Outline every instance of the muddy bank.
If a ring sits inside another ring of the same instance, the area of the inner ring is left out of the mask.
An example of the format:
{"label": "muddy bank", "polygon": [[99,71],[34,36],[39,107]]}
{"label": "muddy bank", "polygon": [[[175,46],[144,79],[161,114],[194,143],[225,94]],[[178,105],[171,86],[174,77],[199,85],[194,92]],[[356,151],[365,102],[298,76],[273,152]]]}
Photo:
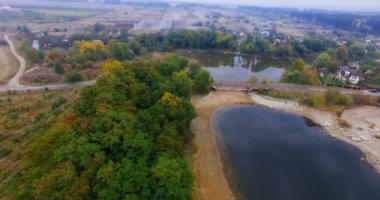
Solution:
{"label": "muddy bank", "polygon": [[192,102],[199,116],[192,122],[191,129],[194,134],[194,144],[197,150],[192,159],[192,167],[196,177],[196,183],[194,189],[194,195],[197,200],[225,200],[236,199],[227,180],[224,171],[220,152],[217,145],[216,135],[213,130],[211,118],[213,113],[220,108],[231,105],[238,104],[252,104],[252,101],[247,94],[238,92],[214,92],[202,98],[196,97],[192,98]]}

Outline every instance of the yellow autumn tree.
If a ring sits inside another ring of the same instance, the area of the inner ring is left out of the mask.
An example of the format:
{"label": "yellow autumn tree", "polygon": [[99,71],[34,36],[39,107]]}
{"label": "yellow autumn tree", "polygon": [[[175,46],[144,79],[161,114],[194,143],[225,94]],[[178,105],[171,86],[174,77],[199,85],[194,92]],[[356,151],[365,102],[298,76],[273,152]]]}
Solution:
{"label": "yellow autumn tree", "polygon": [[102,71],[101,73],[102,75],[107,74],[113,71],[121,71],[125,69],[122,63],[116,60],[107,60],[103,65]]}

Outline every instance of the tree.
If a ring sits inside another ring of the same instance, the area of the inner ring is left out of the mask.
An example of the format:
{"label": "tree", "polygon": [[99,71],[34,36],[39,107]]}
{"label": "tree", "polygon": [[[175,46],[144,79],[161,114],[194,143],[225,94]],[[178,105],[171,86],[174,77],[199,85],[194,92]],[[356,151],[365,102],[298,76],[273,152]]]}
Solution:
{"label": "tree", "polygon": [[65,73],[64,72],[64,69],[62,67],[60,63],[55,63],[54,68],[56,73],[61,74]]}
{"label": "tree", "polygon": [[153,174],[152,181],[152,190],[156,192],[151,199],[191,199],[191,190],[194,178],[187,162],[181,159],[171,159],[168,155],[164,154],[159,157],[157,162],[152,169]]}
{"label": "tree", "polygon": [[205,70],[200,70],[195,76],[194,81],[194,85],[195,91],[202,94],[206,94],[210,92],[213,81],[209,72]]}
{"label": "tree", "polygon": [[337,58],[341,61],[347,58],[347,50],[345,46],[340,46],[337,51]]}
{"label": "tree", "polygon": [[256,76],[250,76],[249,80],[248,81],[248,82],[253,83],[257,83],[258,79]]}
{"label": "tree", "polygon": [[351,60],[358,60],[362,59],[365,54],[365,49],[364,45],[361,44],[357,42],[356,42],[351,45],[350,44],[349,51],[349,55]]}
{"label": "tree", "polygon": [[119,61],[115,60],[107,60],[103,65],[102,72],[101,74],[103,75],[108,74],[114,71],[121,71],[125,69],[125,68]]}
{"label": "tree", "polygon": [[293,63],[293,68],[294,70],[303,71],[305,66],[305,63],[303,59],[301,58],[296,59]]}
{"label": "tree", "polygon": [[123,42],[118,42],[110,41],[109,44],[108,43],[111,58],[118,59],[116,60],[123,61],[129,59],[133,59],[135,55],[134,56],[134,52],[130,49],[128,44]]}
{"label": "tree", "polygon": [[321,53],[314,62],[314,66],[318,68],[327,68],[331,65],[332,61],[330,56],[328,55],[330,54],[325,53]]}

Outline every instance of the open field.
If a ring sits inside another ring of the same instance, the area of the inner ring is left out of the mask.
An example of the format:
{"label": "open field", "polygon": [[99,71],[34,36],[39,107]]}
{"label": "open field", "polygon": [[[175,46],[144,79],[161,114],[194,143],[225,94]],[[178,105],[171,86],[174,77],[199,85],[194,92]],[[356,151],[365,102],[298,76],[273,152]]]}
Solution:
{"label": "open field", "polygon": [[19,64],[17,60],[11,53],[8,46],[0,46],[0,85],[6,84],[9,79],[15,75],[18,70]]}
{"label": "open field", "polygon": [[62,17],[60,16],[67,17],[88,17],[98,13],[97,11],[83,10],[75,10],[57,9],[31,9],[31,11],[41,14],[53,16],[57,16]]}

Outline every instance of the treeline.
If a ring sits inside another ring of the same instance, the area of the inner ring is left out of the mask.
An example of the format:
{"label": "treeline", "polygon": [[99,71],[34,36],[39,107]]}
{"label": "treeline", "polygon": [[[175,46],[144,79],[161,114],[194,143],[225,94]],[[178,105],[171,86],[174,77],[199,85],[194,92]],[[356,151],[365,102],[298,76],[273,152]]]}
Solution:
{"label": "treeline", "polygon": [[345,30],[355,30],[364,33],[369,33],[380,34],[380,21],[379,16],[367,16],[345,13],[333,13],[315,12],[295,11],[291,12],[291,16],[311,21],[315,21],[324,24],[334,26],[335,28],[339,28]]}
{"label": "treeline", "polygon": [[137,42],[149,50],[155,50],[170,51],[183,48],[190,49],[213,49],[217,48],[226,49],[231,49],[235,50],[238,46],[237,39],[237,35],[226,34],[218,31],[200,30],[189,30],[183,29],[181,30],[172,30],[166,34],[158,33],[148,34],[134,35],[135,41]]}
{"label": "treeline", "polygon": [[291,40],[289,41],[279,41],[278,40],[276,44],[275,38],[271,37],[266,38],[259,36],[248,35],[246,39],[243,41],[241,49],[243,53],[252,54],[266,56],[289,57],[300,57],[310,53],[321,52],[329,48],[334,48],[338,45],[334,41],[327,39],[321,38],[323,39],[313,39],[307,38],[302,41]]}
{"label": "treeline", "polygon": [[208,75],[204,80],[204,71],[194,66],[188,71],[189,62],[185,59],[174,56],[170,56],[161,61],[136,60],[124,63],[113,60],[105,62],[102,72],[94,86],[83,88],[79,99],[75,105],[73,111],[45,132],[40,134],[28,148],[22,159],[22,168],[20,180],[20,190],[15,199],[131,199],[191,199],[191,195],[194,178],[188,162],[184,158],[185,144],[190,138],[189,124],[196,114],[190,100],[192,89],[192,77],[211,83]]}

